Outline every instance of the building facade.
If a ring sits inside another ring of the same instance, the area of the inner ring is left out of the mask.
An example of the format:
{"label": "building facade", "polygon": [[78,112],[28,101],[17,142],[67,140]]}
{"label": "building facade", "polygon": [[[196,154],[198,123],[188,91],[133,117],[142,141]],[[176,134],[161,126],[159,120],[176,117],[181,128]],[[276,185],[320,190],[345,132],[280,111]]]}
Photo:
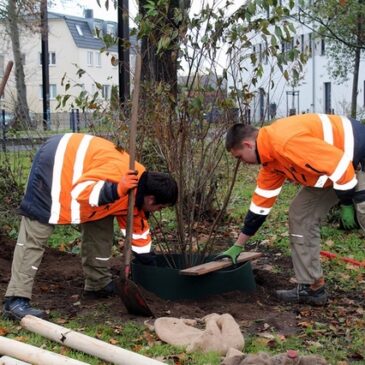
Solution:
{"label": "building facade", "polygon": [[[100,36],[107,34],[115,38],[117,34],[117,23],[94,18],[92,10],[86,9],[83,17],[77,17],[50,12],[48,13],[49,77],[50,113],[55,112],[57,104],[56,96],[66,93],[62,80],[70,80],[72,85],[77,85],[67,90],[67,93],[76,96],[83,90],[92,95],[98,91],[101,99],[110,100],[112,86],[118,86],[118,50],[115,44],[107,49]],[[21,43],[29,109],[33,113],[42,113],[42,71],[41,48],[41,35],[37,32],[29,32],[22,32]],[[0,44],[0,79],[8,61],[13,59],[11,43],[3,28],[0,28],[1,38],[5,40]],[[2,101],[3,105],[10,112],[16,96],[14,72],[12,72]],[[134,65],[135,56],[131,50],[130,64]],[[76,73],[79,69],[85,71],[80,78]],[[68,110],[72,97],[64,109]]]}
{"label": "building facade", "polygon": [[[264,56],[265,45],[259,37],[253,37],[251,53],[255,53],[264,70],[263,76],[257,83],[255,87],[250,89],[254,94],[252,101],[245,111],[246,119],[253,123],[261,123],[268,120],[284,117],[292,114],[305,113],[327,113],[349,115],[351,110],[352,78],[353,70],[349,71],[349,78],[347,82],[338,82],[331,77],[328,68],[329,60],[326,51],[326,39],[319,38],[312,30],[311,26],[307,26],[295,21],[293,17],[288,20],[293,23],[296,30],[295,36],[290,44],[280,44],[282,53],[296,46],[299,51],[306,53],[308,59],[297,82],[287,81],[278,67],[275,67],[274,60]],[[362,56],[360,67],[357,100],[357,119],[365,119],[365,60]],[[235,85],[232,76],[228,80],[229,86]],[[247,64],[247,69],[252,70],[251,66]]]}

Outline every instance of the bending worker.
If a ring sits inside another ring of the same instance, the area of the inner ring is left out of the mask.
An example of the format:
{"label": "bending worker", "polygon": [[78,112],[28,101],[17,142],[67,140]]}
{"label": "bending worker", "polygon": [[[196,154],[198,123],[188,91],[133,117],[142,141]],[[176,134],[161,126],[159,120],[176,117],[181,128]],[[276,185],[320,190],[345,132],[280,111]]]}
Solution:
{"label": "bending worker", "polygon": [[341,220],[345,229],[353,229],[357,227],[355,219],[355,204],[358,220],[363,229],[365,228],[365,177],[360,165],[365,158],[365,126],[356,121],[342,116],[317,114],[304,114],[281,119],[259,130],[249,125],[235,124],[228,131],[226,138],[226,148],[236,158],[248,163],[261,165],[257,180],[257,186],[253,194],[249,210],[245,218],[243,227],[234,245],[217,257],[230,257],[234,263],[245,244],[256,232],[264,222],[281,190],[286,178],[303,186],[291,204],[289,211],[289,234],[293,265],[298,285],[294,289],[276,291],[277,297],[284,302],[295,302],[322,305],[328,300],[320,259],[320,223],[331,207],[339,201],[341,205]]}
{"label": "bending worker", "polygon": [[132,249],[137,256],[147,255],[151,249],[151,237],[147,220],[148,214],[176,203],[178,191],[176,181],[168,174],[156,172],[149,172],[140,164],[136,162],[136,171],[129,170],[129,155],[125,152],[118,150],[113,143],[102,138],[83,134],[70,133],[63,135],[53,136],[40,148],[34,159],[29,177],[25,194],[20,206],[21,222],[13,259],[11,277],[5,296],[3,315],[8,318],[19,319],[28,314],[45,318],[45,312],[30,305],[33,285],[48,239],[57,224],[81,224],[81,251],[82,265],[85,279],[84,296],[95,298],[107,297],[116,294],[117,289],[113,281],[108,262],[111,256],[114,229],[112,228],[115,216],[122,230],[126,228],[129,190],[136,187],[132,242]]}

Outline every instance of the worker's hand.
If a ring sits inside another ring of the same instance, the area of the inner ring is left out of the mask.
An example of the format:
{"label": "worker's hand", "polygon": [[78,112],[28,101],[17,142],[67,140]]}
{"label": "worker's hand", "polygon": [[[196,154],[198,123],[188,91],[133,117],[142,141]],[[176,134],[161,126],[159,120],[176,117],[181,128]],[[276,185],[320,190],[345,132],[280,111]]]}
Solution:
{"label": "worker's hand", "polygon": [[344,229],[349,230],[355,229],[357,228],[357,224],[355,220],[355,212],[354,207],[351,203],[351,205],[341,205],[341,221],[344,228]]}
{"label": "worker's hand", "polygon": [[118,184],[117,190],[119,197],[121,197],[127,195],[130,189],[133,189],[137,187],[138,183],[138,179],[137,174],[139,173],[135,170],[128,170],[126,174],[126,175],[123,176],[121,180]]}
{"label": "worker's hand", "polygon": [[237,264],[237,259],[243,249],[243,246],[233,245],[227,250],[218,255],[214,258],[214,260],[218,260],[224,258],[229,258],[231,259],[233,264]]}

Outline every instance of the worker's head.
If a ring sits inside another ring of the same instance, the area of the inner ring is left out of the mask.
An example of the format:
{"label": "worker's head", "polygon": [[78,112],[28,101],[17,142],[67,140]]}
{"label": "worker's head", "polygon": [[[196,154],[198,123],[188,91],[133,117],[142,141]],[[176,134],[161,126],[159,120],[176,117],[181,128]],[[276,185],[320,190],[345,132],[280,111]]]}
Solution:
{"label": "worker's head", "polygon": [[178,189],[177,184],[173,177],[170,174],[158,172],[149,172],[145,171],[141,176],[138,184],[136,200],[136,206],[140,209],[142,209],[146,212],[151,212],[158,211],[169,206],[175,205],[178,197]]}
{"label": "worker's head", "polygon": [[249,125],[237,123],[230,127],[227,133],[226,138],[226,149],[236,158],[242,161],[250,164],[254,164],[258,163],[258,160],[256,150],[256,138],[259,130]]}

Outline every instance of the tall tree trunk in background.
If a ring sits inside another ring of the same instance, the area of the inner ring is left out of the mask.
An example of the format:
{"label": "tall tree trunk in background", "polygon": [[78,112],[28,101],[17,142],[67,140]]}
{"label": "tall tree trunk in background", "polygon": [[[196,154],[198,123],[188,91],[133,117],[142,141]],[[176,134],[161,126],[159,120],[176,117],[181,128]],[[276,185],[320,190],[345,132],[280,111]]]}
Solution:
{"label": "tall tree trunk in background", "polygon": [[357,113],[357,103],[358,89],[359,71],[360,63],[361,49],[356,47],[355,54],[354,70],[353,77],[352,93],[351,102],[351,117],[355,119],[356,119]]}
{"label": "tall tree trunk in background", "polygon": [[[177,95],[177,54],[176,50],[166,50],[160,55],[156,54],[157,50],[157,45],[150,42],[149,39],[143,38],[141,43],[142,63],[142,73],[144,81],[151,81],[158,82],[162,81],[170,85],[171,89],[171,93],[176,99]],[[179,7],[179,0],[169,0],[168,16],[165,20],[165,24],[173,22],[174,9]],[[139,12],[143,17],[145,14],[145,6],[148,0],[139,0]],[[157,34],[158,32],[152,36],[155,40],[159,40],[162,34]],[[164,24],[161,24],[162,29]]]}
{"label": "tall tree trunk in background", "polygon": [[8,15],[8,25],[9,35],[11,39],[14,59],[15,67],[16,88],[17,92],[17,101],[15,111],[17,122],[26,127],[30,126],[31,122],[29,114],[29,109],[27,101],[26,92],[25,76],[21,51],[20,42],[18,23],[18,15],[17,2],[14,0],[9,0],[7,9]]}

